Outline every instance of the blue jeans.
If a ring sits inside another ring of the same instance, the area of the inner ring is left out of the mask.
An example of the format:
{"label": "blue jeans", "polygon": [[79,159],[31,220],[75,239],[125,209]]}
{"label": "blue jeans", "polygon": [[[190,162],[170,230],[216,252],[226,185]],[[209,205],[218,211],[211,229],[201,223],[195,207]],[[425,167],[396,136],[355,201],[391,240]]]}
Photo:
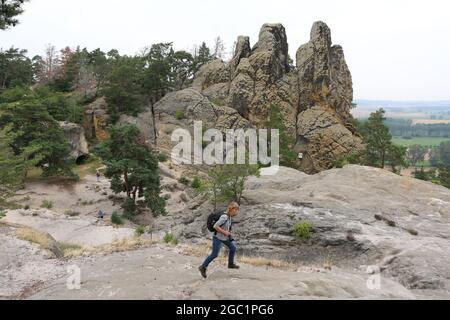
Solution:
{"label": "blue jeans", "polygon": [[234,263],[234,258],[236,250],[237,249],[233,241],[228,240],[224,241],[220,240],[215,236],[213,236],[212,241],[212,253],[208,256],[204,262],[203,261],[202,267],[207,268],[210,263],[216,258],[218,257],[222,243],[226,245],[229,249],[229,256],[228,261],[229,265],[235,264]]}

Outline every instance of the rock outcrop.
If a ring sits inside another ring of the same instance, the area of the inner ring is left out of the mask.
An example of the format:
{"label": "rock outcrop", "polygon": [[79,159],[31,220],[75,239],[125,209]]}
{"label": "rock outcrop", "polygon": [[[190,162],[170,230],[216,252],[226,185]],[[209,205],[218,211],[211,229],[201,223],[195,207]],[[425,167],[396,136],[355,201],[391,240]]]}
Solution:
{"label": "rock outcrop", "polygon": [[[381,169],[351,165],[341,169],[333,169],[309,176],[293,169],[281,167],[277,175],[249,179],[243,198],[242,210],[234,220],[233,236],[237,239],[241,252],[245,254],[298,261],[308,264],[330,263],[337,267],[366,270],[368,266],[377,266],[384,275],[395,279],[409,289],[450,292],[450,250],[450,190],[431,183],[396,175]],[[212,209],[208,204],[203,204],[189,217],[183,212],[186,225],[181,227],[173,226],[182,236],[190,241],[202,241],[200,234],[208,234],[205,225],[206,218]],[[310,239],[297,239],[293,233],[294,224],[310,221],[312,235]]]}
{"label": "rock outcrop", "polygon": [[105,99],[103,97],[96,100],[87,106],[83,116],[83,127],[86,133],[86,137],[89,139],[93,139],[104,140],[108,138],[108,134],[106,128],[108,123],[107,106]]}
{"label": "rock outcrop", "polygon": [[288,44],[285,29],[281,24],[264,24],[260,32],[258,41],[251,50],[249,37],[240,36],[237,41],[234,56],[228,64],[220,60],[215,60],[203,66],[196,75],[192,88],[215,104],[221,104],[235,110],[254,127],[263,127],[273,105],[280,107],[284,122],[290,133],[297,138],[295,150],[304,154],[304,158],[298,165],[308,172],[316,172],[329,169],[335,159],[359,149],[361,145],[361,140],[350,123],[350,110],[353,99],[352,79],[341,46],[332,45],[330,30],[324,22],[315,22],[312,28],[310,41],[298,48],[295,67],[291,65],[288,50]]}
{"label": "rock outcrop", "polygon": [[89,154],[88,146],[85,135],[85,132],[82,126],[74,123],[60,122],[59,124],[64,133],[65,136],[71,146],[70,156],[76,159],[82,156]]}

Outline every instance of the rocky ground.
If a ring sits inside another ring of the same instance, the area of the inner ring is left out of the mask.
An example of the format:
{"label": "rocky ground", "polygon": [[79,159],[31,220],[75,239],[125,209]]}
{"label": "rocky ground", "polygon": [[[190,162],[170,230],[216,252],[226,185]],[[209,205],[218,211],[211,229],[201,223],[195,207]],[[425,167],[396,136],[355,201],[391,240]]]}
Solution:
{"label": "rocky ground", "polygon": [[[0,298],[75,298],[147,298],[151,299],[282,298],[450,298],[449,251],[450,191],[430,183],[396,175],[380,169],[355,166],[349,166],[342,169],[334,169],[314,175],[307,175],[292,169],[281,168],[276,175],[252,178],[248,181],[241,212],[235,220],[234,235],[239,245],[241,271],[227,270],[223,263],[215,263],[207,280],[203,280],[196,269],[206,253],[183,252],[183,246],[189,244],[195,247],[209,245],[204,223],[211,207],[177,182],[179,171],[163,166],[165,192],[171,194],[168,216],[154,219],[144,214],[140,221],[151,221],[153,229],[152,242],[142,246],[126,245],[113,248],[117,241],[133,239],[136,223],[127,222],[119,228],[113,226],[108,219],[98,220],[95,213],[102,207],[107,213],[119,208],[110,197],[107,182],[88,175],[70,186],[54,184],[42,187],[43,181],[33,181],[16,197],[30,205],[30,209],[10,210],[0,222]],[[76,245],[82,248],[97,248],[61,258],[36,244],[19,239],[16,232],[25,227],[49,234],[53,242]],[[73,265],[79,266],[82,273],[82,290],[68,290],[65,285],[68,275],[67,268]],[[299,240],[292,235],[294,224],[306,221],[312,224],[312,238]],[[381,270],[381,289],[370,289],[366,284],[374,270]],[[179,238],[180,245],[174,247],[162,245],[161,239],[168,230]],[[39,208],[43,199],[55,201],[52,209]],[[276,263],[269,261],[284,261],[290,268],[267,267]],[[67,216],[67,209],[80,212],[75,216]],[[87,201],[87,205],[80,205],[80,199]],[[262,286],[272,290],[257,290]]]}

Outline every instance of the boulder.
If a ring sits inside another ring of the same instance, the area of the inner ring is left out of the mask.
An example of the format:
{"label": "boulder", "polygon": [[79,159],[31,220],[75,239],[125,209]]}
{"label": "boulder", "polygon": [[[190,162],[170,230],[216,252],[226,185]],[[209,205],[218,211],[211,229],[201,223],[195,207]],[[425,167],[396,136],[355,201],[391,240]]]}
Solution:
{"label": "boulder", "polygon": [[64,133],[64,135],[70,144],[71,147],[70,156],[76,159],[82,156],[89,154],[88,146],[85,135],[85,132],[82,126],[78,125],[79,124],[64,122],[60,122],[59,124]]}
{"label": "boulder", "polygon": [[101,97],[93,102],[87,106],[85,111],[83,115],[83,127],[86,133],[86,138],[90,139],[94,138],[100,140],[105,140],[109,137],[106,129],[108,122],[107,108],[107,104],[104,97]]}

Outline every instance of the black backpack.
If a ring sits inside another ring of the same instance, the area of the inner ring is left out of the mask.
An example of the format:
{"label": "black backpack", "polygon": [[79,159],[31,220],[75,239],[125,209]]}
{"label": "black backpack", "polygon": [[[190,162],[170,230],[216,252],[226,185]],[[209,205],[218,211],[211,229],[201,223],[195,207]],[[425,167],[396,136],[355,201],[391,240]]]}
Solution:
{"label": "black backpack", "polygon": [[224,213],[225,212],[219,211],[221,212],[215,212],[210,214],[207,219],[207,229],[212,232],[215,232],[216,230],[214,228],[215,223],[217,222]]}

